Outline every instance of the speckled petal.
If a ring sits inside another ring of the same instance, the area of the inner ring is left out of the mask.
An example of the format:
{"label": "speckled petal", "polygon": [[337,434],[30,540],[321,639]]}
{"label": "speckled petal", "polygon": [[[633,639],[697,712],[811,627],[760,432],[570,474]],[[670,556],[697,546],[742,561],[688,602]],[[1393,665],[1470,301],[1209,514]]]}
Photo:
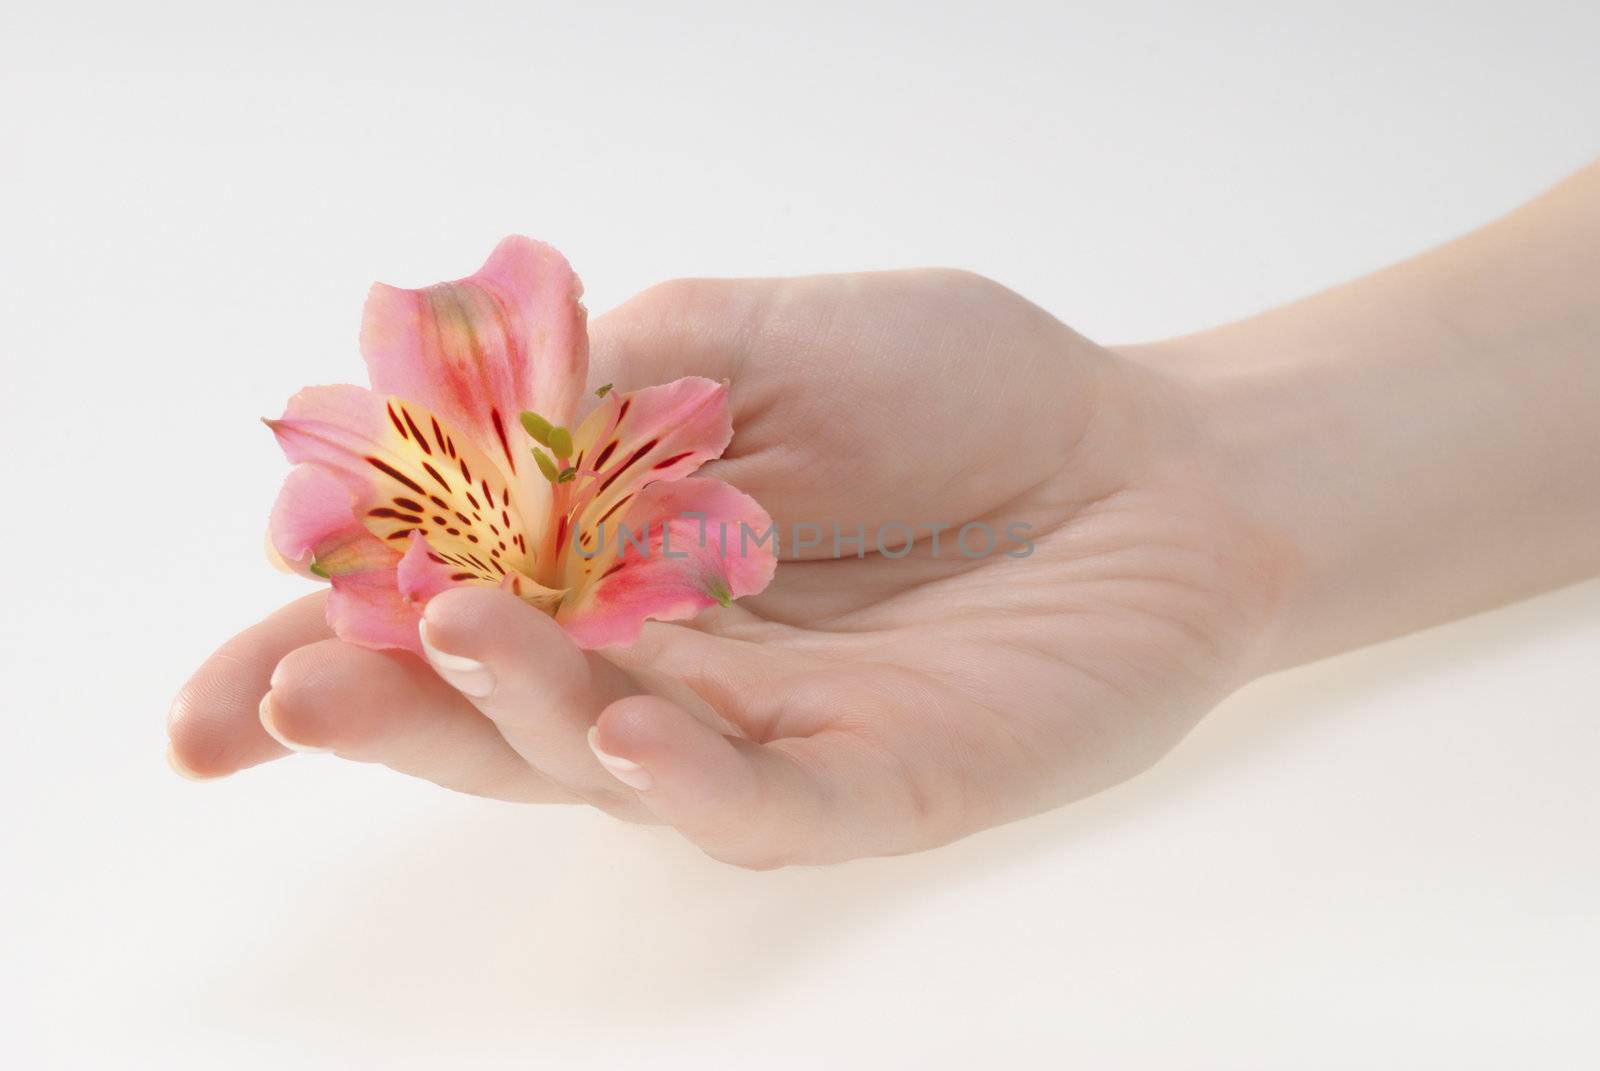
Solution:
{"label": "speckled petal", "polygon": [[[672,620],[692,617],[705,609],[765,589],[776,568],[775,539],[767,538],[772,520],[755,501],[722,481],[706,478],[689,478],[646,486],[604,532],[604,542],[595,557],[585,560],[574,554],[566,563],[571,591],[556,616],[581,646],[592,648],[634,642],[645,619]],[[635,544],[648,534],[648,552],[640,553]],[[619,521],[634,538],[623,539]]]}

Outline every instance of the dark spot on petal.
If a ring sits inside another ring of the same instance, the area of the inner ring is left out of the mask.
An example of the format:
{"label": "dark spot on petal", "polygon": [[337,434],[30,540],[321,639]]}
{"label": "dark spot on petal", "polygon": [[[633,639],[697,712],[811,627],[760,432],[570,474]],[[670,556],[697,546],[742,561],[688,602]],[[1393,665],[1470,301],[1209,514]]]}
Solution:
{"label": "dark spot on petal", "polygon": [[502,417],[497,408],[491,410],[491,416],[494,430],[513,473],[517,473],[515,457],[510,449],[504,428]]}
{"label": "dark spot on petal", "polygon": [[371,456],[364,458],[368,463],[419,494],[426,494],[425,490],[417,483],[380,459]]}
{"label": "dark spot on petal", "polygon": [[599,489],[599,493],[603,493],[619,477],[631,466],[644,456],[658,444],[659,439],[652,439],[640,447],[603,482]]}
{"label": "dark spot on petal", "polygon": [[386,403],[386,410],[391,421],[403,438],[409,439],[408,433],[404,425],[397,415],[391,403]]}
{"label": "dark spot on petal", "polygon": [[421,517],[414,514],[405,513],[385,507],[368,510],[368,516],[401,520],[409,524],[415,524],[420,523]]}
{"label": "dark spot on petal", "polygon": [[426,462],[422,462],[422,467],[448,492],[452,491],[451,485],[442,477],[439,472]]}
{"label": "dark spot on petal", "polygon": [[596,525],[602,524],[633,498],[632,492],[619,498],[606,512],[599,520]]}
{"label": "dark spot on petal", "polygon": [[415,435],[417,444],[421,447],[425,454],[431,455],[433,451],[426,437],[413,420],[409,412],[402,408],[401,413],[407,425]]}

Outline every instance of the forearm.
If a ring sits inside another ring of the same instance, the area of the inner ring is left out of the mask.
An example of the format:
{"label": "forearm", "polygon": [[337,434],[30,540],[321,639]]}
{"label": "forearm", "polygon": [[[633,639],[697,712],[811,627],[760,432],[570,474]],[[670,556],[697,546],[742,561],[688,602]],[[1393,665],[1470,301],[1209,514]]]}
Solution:
{"label": "forearm", "polygon": [[1600,572],[1600,166],[1591,166],[1533,203],[1461,240],[1402,264],[1250,320],[1134,352],[1184,381],[1218,471],[1241,508],[1284,537],[1295,561],[1285,582],[1283,628],[1270,659],[1279,666],[1299,662],[1461,616]]}

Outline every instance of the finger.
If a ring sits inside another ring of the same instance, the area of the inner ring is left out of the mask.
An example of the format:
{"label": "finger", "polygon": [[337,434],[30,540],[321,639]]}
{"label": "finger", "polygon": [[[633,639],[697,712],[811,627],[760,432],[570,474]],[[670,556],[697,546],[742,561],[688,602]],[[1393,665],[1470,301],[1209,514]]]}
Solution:
{"label": "finger", "polygon": [[933,842],[923,807],[892,759],[863,740],[839,730],[762,745],[721,735],[673,703],[655,696],[636,696],[609,705],[590,736],[590,746],[607,771],[636,792],[648,811],[674,826],[714,858],[753,869],[826,862],[913,850]]}
{"label": "finger", "polygon": [[285,657],[272,675],[271,688],[260,703],[259,720],[265,731],[288,748],[300,751],[329,751],[353,761],[376,763],[466,793],[522,802],[574,801],[574,797],[556,788],[530,768],[476,709],[421,662],[408,654],[368,650],[330,639],[297,649]]}
{"label": "finger", "polygon": [[180,774],[196,779],[216,778],[287,754],[285,749],[263,730],[256,713],[278,661],[295,648],[332,636],[324,614],[325,591],[295,601],[232,638],[208,658],[180,691],[168,715],[169,760]]}
{"label": "finger", "polygon": [[[782,304],[783,293],[794,288],[793,280],[749,279],[674,279],[651,287],[590,323],[592,379],[626,392],[686,376],[700,376],[730,382],[729,407],[736,434],[721,458],[709,462],[703,472],[740,485],[761,474],[758,466],[752,467],[749,457],[782,444],[769,433],[764,434],[757,414],[797,403],[789,378],[771,373],[774,362],[793,360],[791,351],[806,342],[773,325],[774,307]],[[767,369],[767,375],[744,375],[746,367]]]}
{"label": "finger", "polygon": [[587,657],[553,619],[509,593],[491,589],[461,587],[444,592],[428,602],[422,626],[423,651],[436,672],[492,721],[507,744],[550,780],[603,807],[633,801],[599,765],[586,745],[586,733],[605,704],[632,690],[624,677],[599,659]]}
{"label": "finger", "polygon": [[751,279],[676,279],[652,286],[590,322],[591,368],[599,382],[610,382],[619,390],[632,390],[687,375],[700,375],[715,379],[730,378],[747,353],[752,325],[758,322],[764,296],[771,286],[767,281]]}

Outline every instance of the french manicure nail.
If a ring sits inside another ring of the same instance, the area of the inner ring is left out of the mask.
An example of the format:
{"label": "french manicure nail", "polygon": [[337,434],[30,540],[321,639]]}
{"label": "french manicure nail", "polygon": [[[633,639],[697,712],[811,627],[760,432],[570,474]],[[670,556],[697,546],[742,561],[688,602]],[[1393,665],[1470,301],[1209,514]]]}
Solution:
{"label": "french manicure nail", "polygon": [[598,726],[591,726],[587,735],[588,744],[602,766],[619,781],[638,791],[646,791],[653,787],[654,780],[650,773],[639,764],[603,751],[598,742]]}
{"label": "french manicure nail", "polygon": [[427,625],[424,621],[419,624],[419,636],[426,658],[441,678],[457,690],[472,698],[486,698],[493,692],[496,684],[493,675],[483,663],[473,659],[440,651],[429,641]]}
{"label": "french manicure nail", "polygon": [[274,739],[285,747],[295,752],[309,754],[328,753],[331,749],[303,744],[287,738],[276,725],[272,701],[272,694],[270,690],[263,696],[258,709],[258,718],[265,731]]}

